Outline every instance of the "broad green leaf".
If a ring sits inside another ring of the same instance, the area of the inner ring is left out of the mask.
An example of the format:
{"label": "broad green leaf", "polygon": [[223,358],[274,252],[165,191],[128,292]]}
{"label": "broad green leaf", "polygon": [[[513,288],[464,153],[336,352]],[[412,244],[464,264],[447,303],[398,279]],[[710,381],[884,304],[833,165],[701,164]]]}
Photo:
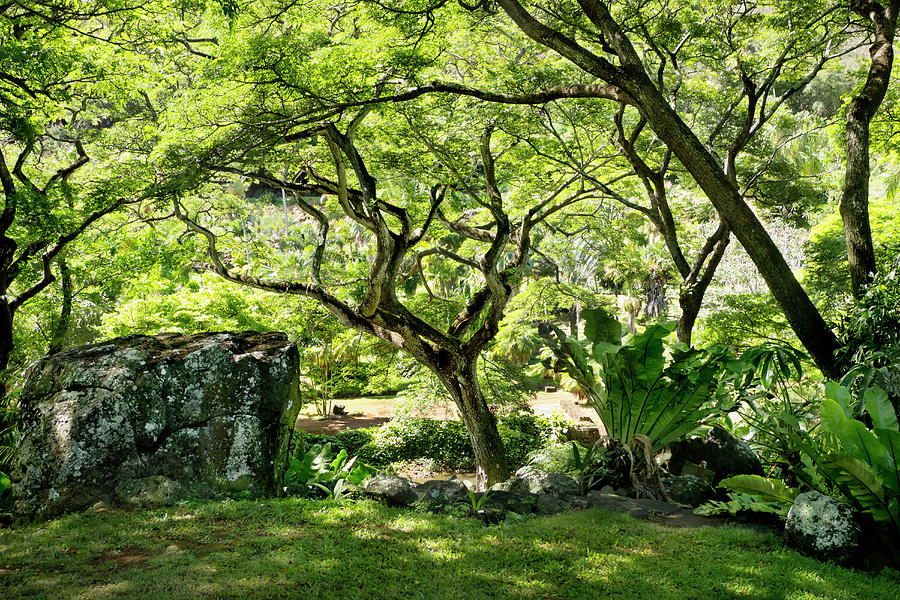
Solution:
{"label": "broad green leaf", "polygon": [[799,492],[798,488],[790,488],[781,481],[777,479],[763,477],[756,475],[739,475],[721,480],[719,486],[734,492],[751,494],[789,504],[794,501]]}
{"label": "broad green leaf", "polygon": [[852,418],[851,401],[851,395],[849,389],[833,381],[828,381],[825,385],[825,394],[826,398],[838,404],[841,408],[846,418]]}
{"label": "broad green leaf", "polygon": [[581,314],[585,321],[584,334],[588,341],[593,342],[603,342],[616,345],[621,345],[622,329],[621,325],[618,320],[601,308],[583,310]]}
{"label": "broad green leaf", "polygon": [[832,471],[832,476],[853,495],[849,499],[855,501],[878,522],[897,522],[892,514],[882,486],[871,467],[862,463],[846,453],[840,453],[830,457],[825,461],[824,466]]}
{"label": "broad green leaf", "polygon": [[594,360],[599,362],[604,354],[614,354],[623,348],[623,346],[602,341],[600,342],[596,342],[592,344],[592,353]]}
{"label": "broad green leaf", "polygon": [[898,431],[898,421],[896,412],[885,391],[878,387],[872,387],[865,390],[864,400],[866,409],[872,420],[874,427]]}
{"label": "broad green leaf", "polygon": [[890,429],[876,428],[874,432],[885,451],[886,459],[883,463],[876,467],[876,469],[884,485],[900,496],[900,432]]}
{"label": "broad green leaf", "polygon": [[0,500],[4,500],[11,492],[11,481],[9,477],[4,473],[0,472]]}

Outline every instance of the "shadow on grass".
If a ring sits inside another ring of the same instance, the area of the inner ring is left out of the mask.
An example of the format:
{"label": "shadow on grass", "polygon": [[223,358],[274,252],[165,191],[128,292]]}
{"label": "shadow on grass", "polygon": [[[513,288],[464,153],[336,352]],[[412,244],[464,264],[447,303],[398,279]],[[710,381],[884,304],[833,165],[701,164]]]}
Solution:
{"label": "shadow on grass", "polygon": [[0,571],[4,598],[425,598],[573,598],[684,599],[747,598],[766,599],[823,598],[896,599],[900,581],[888,575],[874,577],[807,559],[782,548],[777,538],[739,529],[675,530],[598,511],[560,515],[487,528],[474,521],[399,511],[368,502],[344,505],[289,500],[200,504],[164,511],[69,516],[50,523],[0,533]]}

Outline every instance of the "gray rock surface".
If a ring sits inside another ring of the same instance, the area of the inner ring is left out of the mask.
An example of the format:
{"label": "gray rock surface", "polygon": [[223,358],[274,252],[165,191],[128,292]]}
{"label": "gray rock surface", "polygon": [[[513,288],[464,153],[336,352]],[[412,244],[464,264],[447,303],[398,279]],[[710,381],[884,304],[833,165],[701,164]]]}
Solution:
{"label": "gray rock surface", "polygon": [[560,496],[578,493],[579,487],[576,481],[572,478],[559,473],[547,473],[527,464],[518,470],[515,475],[519,479],[512,489],[529,492],[535,494],[552,494]]}
{"label": "gray rock surface", "polygon": [[464,483],[457,479],[450,479],[448,480],[430,480],[414,486],[413,490],[420,499],[427,498],[449,503],[467,500],[467,489]]}
{"label": "gray rock surface", "polygon": [[823,494],[814,491],[800,494],[795,500],[787,516],[784,533],[784,540],[786,545],[804,554],[823,559],[842,561],[851,559],[858,552],[860,541],[860,529],[850,506]]}
{"label": "gray rock surface", "polygon": [[378,474],[366,480],[363,484],[363,491],[368,495],[381,500],[392,506],[407,506],[415,502],[418,498],[410,483],[407,479],[395,475],[385,474]]}
{"label": "gray rock surface", "polygon": [[700,506],[702,504],[717,497],[717,492],[704,480],[694,475],[683,475],[677,476],[668,476],[662,478],[662,482],[670,498],[675,502],[694,507]]}
{"label": "gray rock surface", "polygon": [[282,333],[239,333],[135,335],[67,350],[41,361],[28,374],[20,396],[24,433],[17,449],[17,464],[13,471],[18,512],[28,516],[50,517],[65,511],[78,511],[113,495],[117,487],[129,481],[160,475],[200,495],[246,490],[256,495],[271,495],[280,490],[292,428],[300,407],[297,348]]}
{"label": "gray rock surface", "polygon": [[764,475],[759,458],[746,443],[732,435],[723,428],[717,425],[704,437],[675,443],[670,446],[671,456],[669,463],[669,469],[672,473],[679,474],[685,461],[689,461],[713,471],[715,475],[712,483],[715,487],[722,479],[740,474],[749,474]]}

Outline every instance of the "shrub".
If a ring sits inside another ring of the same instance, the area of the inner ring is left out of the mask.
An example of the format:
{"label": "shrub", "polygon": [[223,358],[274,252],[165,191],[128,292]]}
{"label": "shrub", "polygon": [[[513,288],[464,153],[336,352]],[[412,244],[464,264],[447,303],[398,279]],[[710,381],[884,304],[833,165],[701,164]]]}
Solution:
{"label": "shrub", "polygon": [[434,461],[444,468],[453,469],[468,469],[474,466],[474,457],[466,429],[460,421],[439,421],[415,418],[398,418],[372,431],[372,440],[359,449],[359,456],[372,464],[383,466],[396,462],[426,458]]}
{"label": "shrub", "polygon": [[[353,434],[346,432],[340,435],[356,435],[341,441],[351,454],[355,451],[365,460],[373,465],[384,466],[395,462],[426,459],[434,461],[440,468],[451,470],[466,470],[474,467],[474,456],[467,431],[460,421],[441,421],[406,417],[396,419],[379,428],[367,430],[358,430],[366,433]],[[505,448],[507,462],[514,468],[525,463],[528,453],[547,444],[555,430],[549,419],[526,413],[516,413],[498,419],[498,429]],[[363,442],[365,435],[371,438],[363,445],[353,447],[348,444]]]}

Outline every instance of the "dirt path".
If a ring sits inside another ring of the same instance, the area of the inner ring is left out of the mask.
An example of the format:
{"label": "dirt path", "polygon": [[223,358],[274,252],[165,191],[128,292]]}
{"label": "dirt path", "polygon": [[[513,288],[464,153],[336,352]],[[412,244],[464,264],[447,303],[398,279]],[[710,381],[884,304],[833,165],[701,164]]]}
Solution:
{"label": "dirt path", "polygon": [[[329,415],[328,419],[305,413],[301,414],[296,423],[295,428],[309,433],[331,435],[346,430],[379,426],[393,418],[397,398],[356,398],[336,401],[339,404],[343,404],[348,414],[342,415]],[[585,422],[596,418],[594,411],[588,406],[577,404],[574,396],[567,392],[539,392],[529,404],[537,415],[548,416],[555,412],[561,412],[568,415],[576,421]],[[457,418],[454,410],[447,407],[436,407],[413,415],[419,417],[444,420]]]}

